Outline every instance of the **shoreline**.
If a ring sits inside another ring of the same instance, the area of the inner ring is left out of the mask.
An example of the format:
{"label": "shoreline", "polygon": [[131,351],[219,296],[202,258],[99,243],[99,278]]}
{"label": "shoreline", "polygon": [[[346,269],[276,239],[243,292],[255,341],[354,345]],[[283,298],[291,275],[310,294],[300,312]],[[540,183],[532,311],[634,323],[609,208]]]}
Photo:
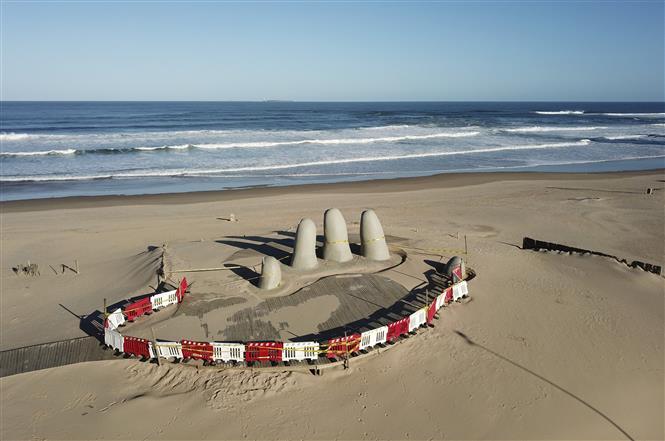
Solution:
{"label": "shoreline", "polygon": [[583,181],[604,178],[617,179],[638,176],[665,175],[665,168],[633,171],[561,172],[527,171],[442,173],[426,176],[387,178],[346,182],[299,184],[280,186],[239,187],[220,190],[203,190],[199,191],[128,195],[130,194],[56,197],[0,201],[0,213],[13,213],[62,209],[96,208],[135,205],[156,205],[177,203],[194,204],[198,203],[232,201],[241,199],[265,197],[298,193],[321,193],[332,192],[349,194],[375,192],[381,193],[390,192],[400,192],[442,187],[451,188],[507,181],[546,180],[566,179]]}

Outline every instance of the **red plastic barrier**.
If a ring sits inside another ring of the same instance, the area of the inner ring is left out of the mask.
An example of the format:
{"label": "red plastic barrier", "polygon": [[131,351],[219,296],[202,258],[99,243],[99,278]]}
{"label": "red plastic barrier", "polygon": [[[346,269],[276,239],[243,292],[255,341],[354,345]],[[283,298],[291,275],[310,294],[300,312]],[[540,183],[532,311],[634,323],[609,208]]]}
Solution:
{"label": "red plastic barrier", "polygon": [[449,287],[444,291],[445,293],[444,303],[447,304],[451,303],[453,300],[453,292],[452,287]]}
{"label": "red plastic barrier", "polygon": [[392,323],[388,324],[387,341],[392,342],[396,341],[399,337],[399,336],[404,334],[408,334],[409,322],[409,316],[399,320]]}
{"label": "red plastic barrier", "polygon": [[140,338],[135,337],[131,337],[125,336],[124,341],[123,352],[127,354],[137,356],[141,356],[147,358],[151,358],[150,351],[150,344],[148,340]]}
{"label": "red plastic barrier", "polygon": [[281,342],[250,342],[245,345],[245,360],[248,362],[265,361],[278,362],[282,361],[283,343]]}
{"label": "red plastic barrier", "polygon": [[461,265],[459,265],[454,268],[453,267],[452,274],[453,282],[456,283],[460,282],[463,280],[462,269]]}
{"label": "red plastic barrier", "polygon": [[350,354],[358,352],[360,343],[361,335],[358,333],[343,337],[330,339],[327,344],[326,357],[331,358],[335,358],[344,357],[347,353]]}
{"label": "red plastic barrier", "polygon": [[132,321],[136,318],[141,316],[152,312],[152,304],[149,297],[145,297],[137,301],[124,306],[122,309],[123,314],[128,321]]}
{"label": "red plastic barrier", "polygon": [[188,287],[188,284],[186,278],[183,278],[181,281],[179,286],[176,292],[177,300],[178,298],[178,303],[181,303],[184,298],[185,293]]}
{"label": "red plastic barrier", "polygon": [[198,359],[210,361],[213,361],[213,348],[212,343],[206,342],[198,342],[186,340],[181,341],[182,348],[182,352],[183,358],[188,359]]}
{"label": "red plastic barrier", "polygon": [[437,311],[436,306],[436,299],[433,301],[428,308],[427,313],[427,324],[431,324],[435,315]]}

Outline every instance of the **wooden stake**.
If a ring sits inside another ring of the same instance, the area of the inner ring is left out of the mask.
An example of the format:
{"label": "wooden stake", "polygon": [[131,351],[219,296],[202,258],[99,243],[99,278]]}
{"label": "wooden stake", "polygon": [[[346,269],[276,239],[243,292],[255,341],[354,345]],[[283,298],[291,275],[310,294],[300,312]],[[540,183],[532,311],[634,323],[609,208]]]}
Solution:
{"label": "wooden stake", "polygon": [[56,269],[51,265],[49,263],[49,267],[53,270],[56,275],[58,274]]}
{"label": "wooden stake", "polygon": [[150,327],[153,339],[152,342],[153,348],[155,352],[155,356],[157,361],[157,365],[160,366],[160,359],[157,347],[157,341],[156,336],[154,330],[154,329],[152,326]]}
{"label": "wooden stake", "polygon": [[106,319],[108,317],[107,310],[107,301],[105,297],[103,300],[103,310],[104,318]]}
{"label": "wooden stake", "polygon": [[349,367],[349,354],[348,347],[347,334],[346,330],[344,334],[345,340],[345,352],[344,369],[348,369]]}
{"label": "wooden stake", "polygon": [[465,249],[465,255],[468,255],[467,242],[467,237],[468,236],[464,235]]}
{"label": "wooden stake", "polygon": [[76,274],[79,274],[79,269],[78,260],[75,260],[75,270]]}

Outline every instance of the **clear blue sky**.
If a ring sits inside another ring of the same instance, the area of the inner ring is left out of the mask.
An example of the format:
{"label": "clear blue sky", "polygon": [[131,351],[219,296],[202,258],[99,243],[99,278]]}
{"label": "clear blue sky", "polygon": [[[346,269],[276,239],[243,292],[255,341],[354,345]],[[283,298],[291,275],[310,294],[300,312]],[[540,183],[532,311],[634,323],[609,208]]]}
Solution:
{"label": "clear blue sky", "polygon": [[3,100],[254,100],[269,99],[378,101],[393,100],[653,100],[664,101],[665,18],[663,1],[627,2],[594,1],[578,2],[428,2],[358,3],[256,2],[250,3],[8,2],[2,1],[2,42],[1,91]]}

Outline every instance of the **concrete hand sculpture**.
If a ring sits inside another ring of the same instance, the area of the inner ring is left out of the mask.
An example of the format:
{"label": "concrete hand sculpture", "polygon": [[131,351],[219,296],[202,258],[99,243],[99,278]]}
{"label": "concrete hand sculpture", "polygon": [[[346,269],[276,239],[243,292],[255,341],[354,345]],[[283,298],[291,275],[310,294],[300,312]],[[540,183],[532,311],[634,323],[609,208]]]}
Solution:
{"label": "concrete hand sculpture", "polygon": [[381,261],[389,260],[390,255],[381,224],[376,214],[372,209],[364,210],[361,216],[360,228],[361,248],[361,254],[366,258],[370,260]]}
{"label": "concrete hand sculpture", "polygon": [[345,220],[339,209],[335,208],[330,208],[324,212],[324,259],[341,263],[349,261],[353,259],[348,240],[348,234]]}
{"label": "concrete hand sculpture", "polygon": [[277,288],[281,282],[281,270],[279,261],[275,258],[271,256],[264,256],[262,262],[262,269],[259,284],[259,288],[267,290]]}
{"label": "concrete hand sculpture", "polygon": [[311,219],[305,218],[300,221],[297,229],[293,255],[292,254],[291,266],[296,269],[305,270],[316,268],[318,264],[316,253],[316,225]]}

